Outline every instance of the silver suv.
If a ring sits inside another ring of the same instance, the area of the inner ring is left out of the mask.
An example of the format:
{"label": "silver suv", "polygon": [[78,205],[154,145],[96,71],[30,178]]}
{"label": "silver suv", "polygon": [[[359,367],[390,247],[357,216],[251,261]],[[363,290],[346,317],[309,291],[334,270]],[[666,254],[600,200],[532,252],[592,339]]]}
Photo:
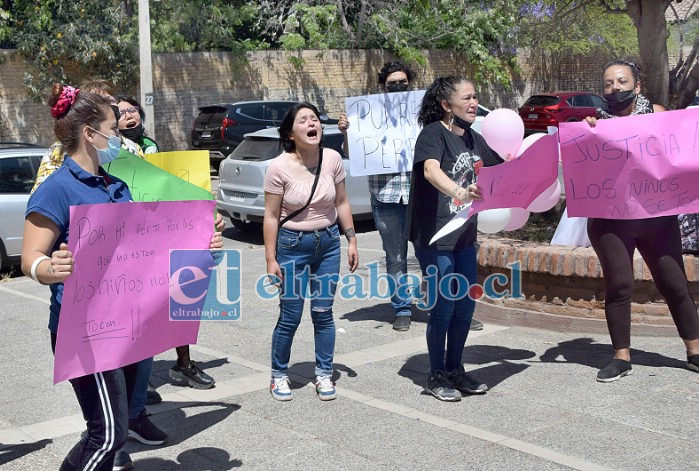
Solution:
{"label": "silver suv", "polygon": [[[234,227],[244,231],[255,231],[261,229],[264,211],[264,192],[263,188],[264,176],[271,160],[282,152],[278,131],[274,127],[247,134],[242,142],[221,164],[219,173],[220,181],[216,196],[218,212],[230,219]],[[348,196],[355,219],[371,219],[371,212],[369,190],[366,176],[352,177],[349,172],[349,160],[345,155],[342,148],[344,136],[335,125],[326,125],[323,131],[323,146],[337,150],[343,158],[344,167],[347,172],[346,185]]]}
{"label": "silver suv", "polygon": [[0,268],[5,267],[18,263],[21,255],[25,214],[28,200],[37,175],[37,171],[43,155],[47,152],[46,148],[29,144],[11,143],[0,143]]}

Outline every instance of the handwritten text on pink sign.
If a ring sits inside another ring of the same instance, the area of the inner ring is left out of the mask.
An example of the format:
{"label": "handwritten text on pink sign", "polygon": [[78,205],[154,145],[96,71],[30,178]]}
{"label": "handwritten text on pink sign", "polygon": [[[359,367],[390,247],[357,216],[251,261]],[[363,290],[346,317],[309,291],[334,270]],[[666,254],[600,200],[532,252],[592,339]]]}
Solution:
{"label": "handwritten text on pink sign", "polygon": [[[180,201],[148,203],[119,203],[73,206],[70,215],[69,249],[74,253],[75,272],[65,280],[55,357],[54,383],[91,373],[110,370],[139,361],[178,346],[196,343],[199,322],[170,322],[168,312],[169,290],[169,249],[207,249],[213,232],[214,201]],[[208,260],[201,260],[203,270],[214,264],[207,251]]]}
{"label": "handwritten text on pink sign", "polygon": [[558,175],[558,144],[556,135],[547,135],[542,137],[535,142],[517,158],[496,166],[481,168],[478,176],[477,185],[483,197],[482,201],[474,200],[469,212],[469,216],[488,209],[517,207],[526,209],[540,194],[554,183]]}
{"label": "handwritten text on pink sign", "polygon": [[699,109],[689,109],[597,121],[593,129],[586,122],[561,123],[560,130],[561,151],[568,212],[572,216],[618,219],[640,219],[660,216],[699,212]]}

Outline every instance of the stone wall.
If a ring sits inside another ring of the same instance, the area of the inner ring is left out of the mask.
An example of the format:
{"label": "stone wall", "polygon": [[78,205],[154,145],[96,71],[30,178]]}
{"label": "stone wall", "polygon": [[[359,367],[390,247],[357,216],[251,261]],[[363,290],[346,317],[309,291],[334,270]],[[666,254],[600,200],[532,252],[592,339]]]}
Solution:
{"label": "stone wall", "polygon": [[[241,56],[222,52],[200,53],[165,53],[153,55],[155,139],[164,150],[188,149],[189,132],[200,106],[221,102],[263,99],[300,99],[312,101],[332,117],[337,117],[344,108],[344,98],[378,92],[377,73],[385,61],[395,59],[388,52],[375,50],[333,50],[329,51],[304,51],[300,54],[283,51],[258,51]],[[532,93],[553,89],[600,90],[600,71],[607,58],[599,57],[570,57],[552,63],[544,58],[523,51],[519,58],[523,73],[513,83],[512,90],[507,91],[501,86],[480,86],[478,92],[482,104],[490,108],[504,107],[516,108]],[[28,96],[23,81],[25,70],[24,63],[9,51],[0,49],[0,141],[22,141],[47,145],[53,141],[52,123],[46,106],[32,101]],[[426,51],[427,66],[417,68],[416,87],[425,89],[436,77],[453,74],[473,75],[467,56],[444,50]],[[294,67],[291,58],[303,60],[303,66]],[[138,97],[138,89],[125,92]],[[80,77],[76,70],[70,76]],[[81,77],[77,83],[89,77]]]}

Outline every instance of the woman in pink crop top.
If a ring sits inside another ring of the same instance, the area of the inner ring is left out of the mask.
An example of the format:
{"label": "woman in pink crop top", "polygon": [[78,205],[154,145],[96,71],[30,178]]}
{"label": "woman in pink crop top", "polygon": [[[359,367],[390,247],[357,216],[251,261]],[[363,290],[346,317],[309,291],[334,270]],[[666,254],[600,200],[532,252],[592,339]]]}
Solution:
{"label": "woman in pink crop top", "polygon": [[345,173],[340,155],[336,151],[322,148],[322,130],[318,109],[309,103],[301,103],[286,113],[279,128],[280,138],[284,152],[273,160],[265,176],[265,209],[263,227],[268,275],[280,281],[280,315],[272,336],[272,375],[270,391],[274,399],[285,401],[293,399],[287,372],[293,338],[301,319],[308,286],[310,285],[311,315],[314,327],[316,366],[316,392],[321,400],[331,400],[337,397],[332,379],[335,336],[335,328],[332,308],[340,267],[340,232],[335,222],[338,218],[348,241],[349,271],[354,272],[358,265],[358,254],[351,210],[345,187]]}

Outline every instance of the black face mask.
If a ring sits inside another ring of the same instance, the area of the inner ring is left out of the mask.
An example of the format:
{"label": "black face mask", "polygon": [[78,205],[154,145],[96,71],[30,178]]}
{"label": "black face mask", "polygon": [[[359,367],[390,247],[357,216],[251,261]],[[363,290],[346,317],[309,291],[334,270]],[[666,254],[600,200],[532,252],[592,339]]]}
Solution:
{"label": "black face mask", "polygon": [[394,83],[390,84],[387,84],[385,88],[387,92],[391,93],[408,91],[409,87],[409,83]]}
{"label": "black face mask", "polygon": [[120,130],[120,133],[127,138],[135,142],[142,136],[144,132],[144,128],[142,123],[137,126]]}
{"label": "black face mask", "polygon": [[609,111],[613,114],[617,114],[622,111],[628,108],[636,97],[634,90],[629,90],[608,94],[604,94],[604,98],[607,103]]}
{"label": "black face mask", "polygon": [[472,123],[469,122],[459,117],[454,115],[452,123],[464,130],[469,130],[472,124]]}

